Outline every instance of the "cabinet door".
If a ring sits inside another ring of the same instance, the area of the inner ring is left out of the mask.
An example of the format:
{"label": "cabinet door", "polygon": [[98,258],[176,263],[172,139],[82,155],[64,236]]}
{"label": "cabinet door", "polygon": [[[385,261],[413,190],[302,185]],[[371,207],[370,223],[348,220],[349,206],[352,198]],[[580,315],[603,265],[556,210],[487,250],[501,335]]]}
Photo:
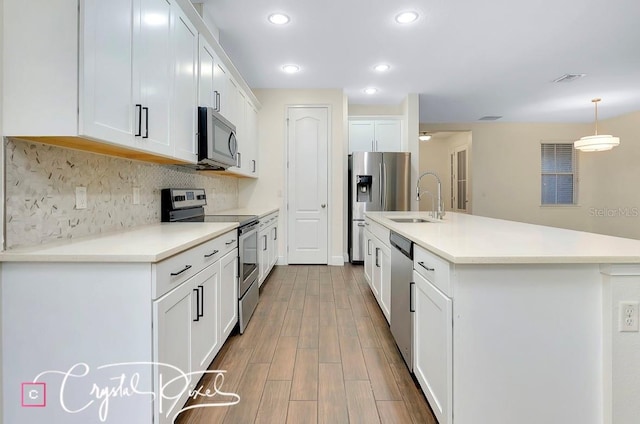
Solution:
{"label": "cabinet door", "polygon": [[82,4],[82,17],[80,61],[80,105],[79,134],[128,146],[132,146],[134,142],[134,132],[137,128],[137,111],[133,103],[133,91],[138,91],[137,80],[133,80],[133,57],[134,29],[137,25],[132,12],[132,0],[115,0],[106,2],[99,0],[85,0]]}
{"label": "cabinet door", "polygon": [[452,301],[438,290],[427,280],[414,270],[413,277],[415,282],[414,317],[414,373],[437,419],[440,424],[450,424],[452,420],[452,362],[453,358],[452,341],[453,330],[452,311]]}
{"label": "cabinet door", "polygon": [[373,243],[372,236],[369,230],[365,228],[364,235],[364,253],[363,251],[364,258],[364,275],[366,280],[371,288],[372,284],[372,277],[374,261],[374,253],[373,255],[374,248]]}
{"label": "cabinet door", "polygon": [[389,246],[382,244],[380,250],[379,256],[381,280],[380,281],[380,306],[388,322],[390,322],[391,296],[391,277],[390,250]]}
{"label": "cabinet door", "polygon": [[377,238],[373,237],[372,241],[373,247],[373,256],[372,279],[372,290],[375,297],[380,304],[381,285],[382,279],[382,247],[380,242]]}
{"label": "cabinet door", "polygon": [[173,75],[173,61],[171,35],[171,28],[172,6],[169,0],[140,0],[140,31],[138,49],[134,49],[134,66],[139,76],[140,82],[140,97],[134,103],[142,105],[141,119],[142,123],[142,136],[137,138],[140,147],[164,155],[171,155],[169,126],[170,118],[171,90]]}
{"label": "cabinet door", "polygon": [[194,385],[198,381],[203,371],[207,369],[221,345],[218,321],[218,300],[221,271],[219,260],[193,277],[186,283],[191,285],[194,295],[194,317],[191,322],[192,327],[191,358]]}
{"label": "cabinet door", "polygon": [[215,55],[212,48],[210,46],[202,36],[199,37],[199,64],[198,81],[198,106],[217,108],[217,95],[214,86],[214,77]]}
{"label": "cabinet door", "polygon": [[220,262],[221,264],[220,290],[218,299],[219,303],[219,320],[222,345],[235,326],[238,320],[238,250],[234,249],[223,257]]}
{"label": "cabinet door", "polygon": [[217,110],[226,118],[230,120],[231,115],[230,111],[231,109],[228,98],[229,88],[228,89],[230,79],[226,69],[214,54],[213,77],[213,86],[214,94],[217,98],[216,102],[214,102],[215,108],[217,105]]}
{"label": "cabinet door", "polygon": [[197,65],[198,61],[198,32],[176,4],[174,4],[173,28],[174,60],[174,67],[171,126],[171,141],[174,151],[173,156],[191,163],[197,162],[196,136],[197,131],[196,120],[198,85]]}
{"label": "cabinet door", "polygon": [[[186,282],[153,303],[153,322],[157,323],[153,328],[154,347],[153,352],[154,362],[167,365],[162,366],[154,365],[154,387],[155,393],[162,393],[160,403],[154,409],[155,423],[168,424],[173,422],[172,417],[184,404],[189,394],[185,387],[191,383],[192,379],[189,374],[191,370],[191,336],[192,320],[196,318],[195,297],[192,284]],[[170,384],[168,382],[182,375],[186,375],[186,379],[181,378]]]}
{"label": "cabinet door", "polygon": [[270,264],[269,269],[271,270],[277,261],[277,245],[278,241],[277,239],[278,235],[277,216],[273,222],[275,223],[271,226],[270,233],[271,237],[270,238],[270,245],[269,249],[270,259]]}
{"label": "cabinet door", "polygon": [[263,227],[258,234],[258,252],[259,274],[258,278],[259,284],[261,286],[266,277],[267,273],[269,258],[269,227]]}
{"label": "cabinet door", "polygon": [[398,152],[402,151],[401,138],[401,120],[375,120],[375,143],[376,151],[383,152]]}
{"label": "cabinet door", "polygon": [[258,113],[252,103],[247,100],[246,102],[245,117],[245,125],[246,131],[245,142],[247,146],[246,150],[247,152],[247,171],[250,176],[257,177],[258,175],[258,161],[259,153],[257,120],[258,118]]}
{"label": "cabinet door", "polygon": [[375,130],[374,121],[357,120],[349,122],[349,152],[364,151],[370,152],[375,150],[374,144],[375,138]]}

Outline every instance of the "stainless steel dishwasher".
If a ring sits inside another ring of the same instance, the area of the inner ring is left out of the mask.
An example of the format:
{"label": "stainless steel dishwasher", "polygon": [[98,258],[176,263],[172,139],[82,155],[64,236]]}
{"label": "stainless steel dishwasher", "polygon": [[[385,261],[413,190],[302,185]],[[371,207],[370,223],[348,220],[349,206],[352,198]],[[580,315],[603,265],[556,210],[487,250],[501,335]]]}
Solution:
{"label": "stainless steel dishwasher", "polygon": [[409,370],[413,371],[413,322],[412,315],[413,309],[412,299],[413,256],[413,243],[404,237],[396,233],[390,232],[391,256],[391,321],[390,326],[392,334]]}

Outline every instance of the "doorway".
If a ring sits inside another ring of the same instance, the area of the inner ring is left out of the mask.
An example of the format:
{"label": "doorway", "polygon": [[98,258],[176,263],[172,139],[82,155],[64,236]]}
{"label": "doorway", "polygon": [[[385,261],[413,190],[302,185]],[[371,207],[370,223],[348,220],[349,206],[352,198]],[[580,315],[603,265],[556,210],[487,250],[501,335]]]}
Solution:
{"label": "doorway", "polygon": [[325,106],[289,106],[287,110],[287,206],[288,210],[287,227],[288,264],[328,264],[328,172],[329,120],[329,108]]}

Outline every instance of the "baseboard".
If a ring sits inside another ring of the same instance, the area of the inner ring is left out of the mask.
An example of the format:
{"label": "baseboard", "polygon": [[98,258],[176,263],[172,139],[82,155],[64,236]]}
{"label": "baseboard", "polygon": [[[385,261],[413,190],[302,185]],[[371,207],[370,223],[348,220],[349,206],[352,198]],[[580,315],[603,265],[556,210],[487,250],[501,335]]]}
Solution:
{"label": "baseboard", "polygon": [[344,256],[340,255],[336,255],[336,256],[331,257],[328,265],[333,266],[344,266],[345,260]]}

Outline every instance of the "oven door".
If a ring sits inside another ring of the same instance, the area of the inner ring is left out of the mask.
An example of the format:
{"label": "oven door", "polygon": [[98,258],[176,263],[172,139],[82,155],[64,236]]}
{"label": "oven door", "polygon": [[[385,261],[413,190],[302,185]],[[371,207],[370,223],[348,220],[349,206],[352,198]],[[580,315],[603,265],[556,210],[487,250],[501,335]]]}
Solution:
{"label": "oven door", "polygon": [[239,228],[239,286],[238,297],[241,298],[257,278],[258,274],[258,222],[251,224]]}

